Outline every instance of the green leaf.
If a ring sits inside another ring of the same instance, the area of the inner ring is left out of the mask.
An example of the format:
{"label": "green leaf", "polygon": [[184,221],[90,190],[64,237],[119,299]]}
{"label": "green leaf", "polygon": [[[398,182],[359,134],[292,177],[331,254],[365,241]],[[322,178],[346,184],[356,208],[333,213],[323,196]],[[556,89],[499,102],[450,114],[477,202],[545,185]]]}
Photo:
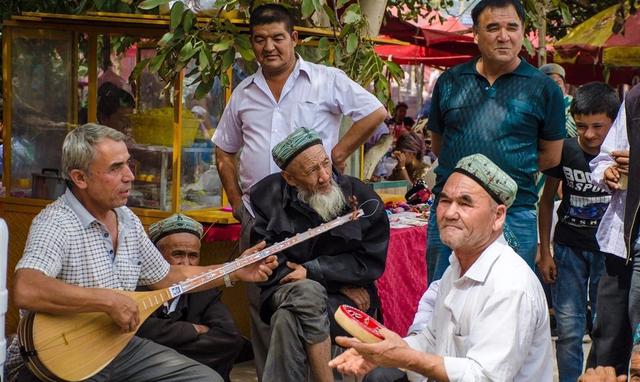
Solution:
{"label": "green leaf", "polygon": [[319,39],[318,44],[318,49],[322,51],[325,51],[329,49],[329,40],[327,37],[323,37]]}
{"label": "green leaf", "polygon": [[155,57],[151,58],[149,63],[149,67],[148,67],[150,72],[154,73],[158,72],[158,71],[162,64],[166,56],[166,52],[165,54],[156,55]]}
{"label": "green leaf", "polygon": [[213,8],[221,8],[225,6],[229,3],[229,0],[216,0],[216,1],[213,6]]}
{"label": "green leaf", "polygon": [[194,19],[195,21],[195,16],[192,11],[187,9],[185,12],[182,25],[185,33],[189,33],[193,25]]}
{"label": "green leaf", "polygon": [[171,10],[171,14],[170,18],[171,20],[170,27],[172,30],[177,28],[177,27],[180,23],[182,19],[184,11],[184,4],[180,1],[176,1],[172,7]]}
{"label": "green leaf", "polygon": [[130,76],[130,79],[137,79],[145,68],[146,68],[150,61],[149,57],[148,59],[144,59],[137,63],[132,72]]}
{"label": "green leaf", "polygon": [[323,4],[323,9],[325,14],[329,17],[331,25],[336,26],[334,25],[338,25],[338,21],[334,12],[333,9],[326,4]]}
{"label": "green leaf", "polygon": [[361,15],[358,13],[351,11],[347,11],[343,17],[343,22],[346,24],[353,24],[359,22],[361,19]]}
{"label": "green leaf", "polygon": [[402,68],[396,63],[392,61],[385,61],[385,65],[388,69],[388,70],[392,77],[397,78],[403,78],[404,76],[404,72]]}
{"label": "green leaf", "polygon": [[198,61],[199,59],[199,68],[201,72],[205,71],[210,65],[210,62],[206,52],[207,47],[206,46],[201,49],[200,48],[199,56]]}
{"label": "green leaf", "polygon": [[566,25],[570,25],[572,21],[572,19],[571,14],[567,5],[568,4],[562,3],[560,6],[563,22]]}
{"label": "green leaf", "polygon": [[197,99],[201,99],[207,95],[211,89],[213,85],[213,81],[209,81],[209,82],[202,81],[197,87],[194,93],[194,97]]}
{"label": "green leaf", "polygon": [[158,42],[158,46],[163,47],[170,42],[173,38],[174,34],[171,32],[166,32]]}
{"label": "green leaf", "polygon": [[188,41],[181,49],[179,53],[180,62],[181,61],[185,62],[188,61],[197,51],[198,50],[194,48],[192,43],[190,42],[192,41]]}
{"label": "green leaf", "polygon": [[245,34],[240,34],[235,36],[235,42],[236,46],[241,47],[247,49],[252,49],[251,43],[250,40],[249,35]]}
{"label": "green leaf", "polygon": [[138,8],[145,10],[150,10],[160,5],[165,4],[169,2],[169,0],[146,0],[144,1],[138,5]]}
{"label": "green leaf", "polygon": [[349,34],[347,37],[347,46],[346,48],[347,54],[351,54],[355,52],[357,48],[359,39],[357,35],[355,34]]}
{"label": "green leaf", "polygon": [[344,23],[347,24],[352,24],[360,22],[362,19],[362,15],[360,7],[357,2],[353,4],[352,4],[348,7],[344,13],[342,18]]}
{"label": "green leaf", "polygon": [[255,59],[255,55],[252,49],[246,49],[242,47],[238,47],[238,51],[241,55],[244,60],[247,61],[252,61]]}
{"label": "green leaf", "polygon": [[222,61],[222,71],[226,71],[232,64],[235,58],[235,50],[233,49],[229,49],[224,53]]}
{"label": "green leaf", "polygon": [[229,48],[233,42],[232,40],[228,39],[227,40],[223,40],[213,45],[211,49],[214,52],[220,52],[229,49]]}
{"label": "green leaf", "polygon": [[220,76],[220,81],[223,88],[227,88],[228,87],[230,83],[229,78],[226,72],[222,72]]}
{"label": "green leaf", "polygon": [[338,9],[343,7],[351,1],[349,0],[338,0],[336,4],[336,6]]}
{"label": "green leaf", "polygon": [[529,39],[525,38],[523,41],[523,45],[529,55],[533,55],[535,53],[535,49]]}
{"label": "green leaf", "polygon": [[303,0],[301,6],[301,10],[302,16],[303,18],[307,18],[311,16],[314,12],[315,10],[314,5],[312,0]]}
{"label": "green leaf", "polygon": [[116,5],[115,9],[116,7],[115,11],[121,13],[133,13],[135,12],[135,8],[132,6],[123,1],[121,1]]}

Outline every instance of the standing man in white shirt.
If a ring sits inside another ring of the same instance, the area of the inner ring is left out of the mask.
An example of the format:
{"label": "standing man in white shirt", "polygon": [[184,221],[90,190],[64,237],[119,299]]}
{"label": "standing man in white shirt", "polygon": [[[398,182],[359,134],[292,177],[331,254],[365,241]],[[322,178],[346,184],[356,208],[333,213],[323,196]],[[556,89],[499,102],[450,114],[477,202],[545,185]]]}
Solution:
{"label": "standing man in white shirt", "polygon": [[[453,250],[451,263],[440,282],[433,318],[426,328],[416,335],[403,338],[383,328],[384,341],[373,344],[365,344],[353,339],[336,337],[337,344],[352,348],[330,362],[330,366],[337,368],[343,374],[364,375],[377,365],[404,369],[411,371],[404,378],[415,380],[425,377],[440,381],[525,381],[546,382],[552,380],[552,355],[548,313],[545,297],[539,281],[528,265],[508,245],[502,237],[507,208],[513,203],[517,190],[516,182],[482,154],[474,154],[460,160],[444,185],[437,210],[437,221],[442,241]],[[367,382],[385,380],[382,375],[379,379],[368,378]]]}
{"label": "standing man in white shirt", "polygon": [[587,367],[594,368],[598,366],[613,366],[619,374],[625,374],[632,348],[632,328],[640,323],[640,277],[640,256],[640,236],[637,229],[639,223],[632,218],[640,219],[637,211],[640,207],[640,189],[638,180],[640,173],[637,156],[640,145],[640,129],[638,123],[640,112],[640,87],[636,86],[627,93],[616,118],[601,147],[599,155],[590,162],[592,184],[611,192],[611,201],[603,217],[597,232],[597,239],[602,251],[614,255],[605,257],[605,271],[598,286],[597,300],[603,302],[600,307],[596,306],[594,326],[592,333],[594,339],[587,362]]}
{"label": "standing man in white shirt", "polygon": [[[242,224],[240,248],[247,248],[253,219],[249,201],[249,194],[252,186],[266,176],[281,171],[271,158],[271,149],[298,128],[305,127],[317,132],[322,139],[324,147],[331,151],[332,164],[339,170],[343,172],[347,157],[365,142],[387,115],[385,108],[374,96],[337,69],[307,62],[297,55],[294,49],[298,42],[298,33],[293,30],[294,19],[287,9],[277,4],[267,4],[253,9],[250,19],[251,44],[260,68],[236,87],[218,125],[212,140],[216,147],[215,152],[217,168],[223,185],[233,209],[233,214]],[[252,341],[258,375],[261,379],[269,339],[267,326],[261,323],[257,311],[259,289],[251,285],[247,290],[251,311]],[[343,116],[349,117],[355,122],[347,133],[339,140],[339,127]]]}

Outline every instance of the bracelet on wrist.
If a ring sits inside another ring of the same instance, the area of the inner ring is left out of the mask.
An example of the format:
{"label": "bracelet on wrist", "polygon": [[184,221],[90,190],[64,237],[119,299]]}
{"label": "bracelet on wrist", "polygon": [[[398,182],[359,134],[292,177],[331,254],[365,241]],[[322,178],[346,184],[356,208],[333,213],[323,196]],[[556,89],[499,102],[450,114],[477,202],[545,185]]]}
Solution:
{"label": "bracelet on wrist", "polygon": [[235,286],[235,283],[231,280],[230,273],[226,273],[227,269],[228,271],[229,263],[225,263],[223,266],[223,268],[226,274],[225,274],[223,278],[225,286],[225,287],[230,288]]}

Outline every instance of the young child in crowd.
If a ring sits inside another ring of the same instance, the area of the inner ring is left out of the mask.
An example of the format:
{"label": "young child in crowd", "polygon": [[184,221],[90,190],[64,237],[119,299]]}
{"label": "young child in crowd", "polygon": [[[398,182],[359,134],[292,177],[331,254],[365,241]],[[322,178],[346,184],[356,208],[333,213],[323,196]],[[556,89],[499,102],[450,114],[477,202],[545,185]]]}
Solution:
{"label": "young child in crowd", "polygon": [[[604,190],[592,185],[589,162],[598,155],[601,146],[616,116],[620,103],[615,91],[603,83],[595,82],[584,85],[577,90],[570,109],[577,126],[578,136],[565,139],[563,147],[561,163],[556,167],[543,172],[547,175],[539,209],[540,255],[538,266],[546,283],[552,283],[552,299],[557,322],[557,335],[556,350],[560,382],[577,380],[583,369],[583,356],[582,341],[587,321],[587,295],[591,303],[592,311],[595,311],[597,284],[604,267],[604,253],[600,251],[596,236],[597,228],[610,200],[610,195]],[[557,212],[558,220],[554,234],[553,257],[550,241],[554,200],[560,183],[562,183],[562,200]]]}

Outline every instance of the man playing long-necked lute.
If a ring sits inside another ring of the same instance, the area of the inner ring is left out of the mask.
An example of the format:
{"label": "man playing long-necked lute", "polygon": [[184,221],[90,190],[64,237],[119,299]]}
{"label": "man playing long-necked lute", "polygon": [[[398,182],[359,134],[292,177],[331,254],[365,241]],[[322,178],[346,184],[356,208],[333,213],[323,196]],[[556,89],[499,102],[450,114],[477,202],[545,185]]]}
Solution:
{"label": "man playing long-necked lute", "polygon": [[[139,219],[125,206],[134,177],[128,165],[129,157],[124,134],[103,125],[86,124],[70,132],[65,139],[62,150],[62,170],[68,186],[66,193],[42,211],[33,221],[22,258],[16,267],[13,299],[17,307],[34,312],[57,314],[91,312],[103,312],[109,315],[123,332],[133,332],[139,327],[140,319],[138,304],[131,298],[114,290],[133,290],[139,285],[145,285],[152,289],[161,289],[220,266],[216,265],[207,267],[169,265],[148,238]],[[123,350],[103,369],[89,380],[148,381],[223,381],[216,372],[168,348],[134,336]],[[252,282],[265,281],[277,264],[275,257],[271,256],[262,261],[234,272],[224,278],[224,285],[239,280]],[[37,379],[20,360],[18,343],[14,340],[10,348],[6,368],[11,380],[32,381]],[[223,280],[217,279],[202,286],[195,291],[222,285]],[[261,244],[246,252],[253,252],[265,246]]]}

